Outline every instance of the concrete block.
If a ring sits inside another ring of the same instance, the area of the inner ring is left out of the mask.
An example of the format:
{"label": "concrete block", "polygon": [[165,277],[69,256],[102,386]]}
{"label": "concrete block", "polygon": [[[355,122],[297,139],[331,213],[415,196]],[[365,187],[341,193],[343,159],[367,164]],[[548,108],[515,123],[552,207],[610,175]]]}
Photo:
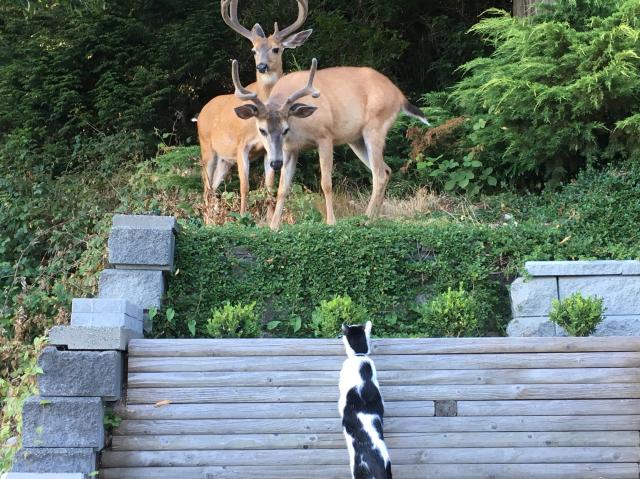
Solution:
{"label": "concrete block", "polygon": [[96,397],[90,398],[66,397],[45,397],[34,396],[27,399],[24,403],[22,417],[22,443],[25,448],[90,448],[97,451],[104,447],[104,407],[101,399]]}
{"label": "concrete block", "polygon": [[14,473],[9,473],[1,475],[1,479],[84,479],[87,477],[81,473],[22,473],[16,472]]}
{"label": "concrete block", "polygon": [[127,351],[128,342],[132,339],[139,339],[143,337],[142,333],[125,328],[121,328],[66,326],[54,326],[49,333],[49,344],[57,346],[66,346],[71,350],[86,350],[101,351],[108,350]]}
{"label": "concrete block", "polygon": [[618,315],[640,315],[640,277],[628,276],[601,276],[599,277],[560,277],[558,281],[560,298],[563,299],[575,293],[580,293],[584,296],[595,296],[603,298],[607,316]]}
{"label": "concrete block", "polygon": [[136,318],[122,313],[71,313],[71,325],[85,327],[122,327],[142,333],[143,329],[143,317]]}
{"label": "concrete block", "polygon": [[93,313],[112,314],[119,313],[138,318],[141,318],[143,314],[143,308],[138,305],[121,298],[74,298],[72,301],[72,313]]}
{"label": "concrete block", "polygon": [[180,229],[178,224],[175,217],[171,216],[138,215],[131,215],[117,214],[113,216],[112,223],[113,228],[149,229],[169,230],[176,232]]}
{"label": "concrete block", "polygon": [[109,262],[117,268],[132,269],[155,269],[165,271],[173,271],[174,267],[175,236],[171,230],[146,229],[112,228],[108,242]]}
{"label": "concrete block", "polygon": [[123,375],[123,362],[122,353],[118,351],[60,351],[54,347],[46,347],[37,361],[44,373],[38,376],[39,390],[41,396],[66,397],[101,397],[108,401],[115,401],[121,398]]}
{"label": "concrete block", "polygon": [[99,296],[102,298],[123,298],[146,309],[154,308],[159,309],[161,305],[161,300],[164,293],[164,279],[161,271],[156,271],[113,269],[107,269],[101,273],[99,281]]}
{"label": "concrete block", "polygon": [[12,473],[22,472],[41,473],[67,473],[71,471],[87,475],[97,470],[96,452],[89,448],[26,448],[24,447],[16,453],[12,469]]}
{"label": "concrete block", "polygon": [[640,336],[640,316],[607,316],[597,328],[593,336]]}
{"label": "concrete block", "polygon": [[539,317],[518,317],[509,322],[507,329],[507,335],[511,337],[552,337],[558,335],[557,326],[545,316]]}
{"label": "concrete block", "polygon": [[557,282],[555,278],[533,278],[527,279],[521,278],[517,278],[511,285],[510,291],[513,317],[532,317],[548,315],[551,309],[551,305],[553,300],[558,298]]}
{"label": "concrete block", "polygon": [[525,267],[528,273],[532,276],[589,276],[612,275],[640,275],[640,261],[630,260],[616,261],[618,260],[597,260],[595,261],[530,261],[525,263]]}

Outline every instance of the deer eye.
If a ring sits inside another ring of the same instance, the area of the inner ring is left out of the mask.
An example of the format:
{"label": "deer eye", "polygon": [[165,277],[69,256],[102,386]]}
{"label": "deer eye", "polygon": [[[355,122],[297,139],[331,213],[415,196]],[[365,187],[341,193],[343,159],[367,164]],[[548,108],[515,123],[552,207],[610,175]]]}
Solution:
{"label": "deer eye", "polygon": [[253,49],[251,50],[252,54],[256,55],[255,54],[257,53],[255,49]]}
{"label": "deer eye", "polygon": [[261,135],[266,137],[267,135],[267,131],[264,129],[260,128],[259,131]]}
{"label": "deer eye", "polygon": [[279,48],[273,48],[272,51],[274,54],[278,54],[280,50]]}
{"label": "deer eye", "polygon": [[289,128],[285,128],[283,131],[282,135],[284,136],[285,134],[286,136],[289,131]]}

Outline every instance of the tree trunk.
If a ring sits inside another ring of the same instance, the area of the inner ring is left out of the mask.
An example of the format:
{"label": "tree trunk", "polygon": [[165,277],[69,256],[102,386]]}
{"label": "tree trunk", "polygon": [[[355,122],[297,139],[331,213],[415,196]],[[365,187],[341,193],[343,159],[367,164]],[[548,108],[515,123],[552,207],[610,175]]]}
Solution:
{"label": "tree trunk", "polygon": [[536,12],[536,4],[544,3],[548,4],[553,3],[554,0],[513,0],[513,16],[524,17],[534,15]]}

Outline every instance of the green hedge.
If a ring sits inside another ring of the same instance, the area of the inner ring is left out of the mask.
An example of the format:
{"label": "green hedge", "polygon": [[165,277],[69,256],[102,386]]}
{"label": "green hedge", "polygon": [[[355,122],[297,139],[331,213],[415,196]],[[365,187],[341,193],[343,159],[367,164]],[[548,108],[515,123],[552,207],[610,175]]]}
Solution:
{"label": "green hedge", "polygon": [[[177,273],[171,278],[165,304],[175,311],[170,322],[161,313],[156,320],[155,334],[163,337],[190,336],[188,322],[195,320],[197,336],[205,334],[205,325],[213,310],[228,301],[233,304],[255,304],[262,320],[264,334],[312,336],[312,312],[322,301],[346,294],[371,314],[379,335],[425,334],[419,327],[419,304],[461,285],[492,312],[480,326],[480,334],[501,333],[510,317],[508,285],[521,270],[526,260],[594,259],[632,259],[640,257],[640,239],[637,226],[640,222],[640,168],[630,163],[625,169],[610,168],[603,171],[587,170],[575,181],[560,190],[550,190],[541,195],[518,196],[504,195],[487,199],[483,207],[463,216],[443,215],[410,222],[391,221],[369,222],[359,217],[339,223],[334,227],[313,223],[287,226],[275,234],[268,229],[229,224],[223,227],[204,227],[193,221],[185,225],[177,240]],[[269,331],[265,325],[277,319],[283,327]]]}

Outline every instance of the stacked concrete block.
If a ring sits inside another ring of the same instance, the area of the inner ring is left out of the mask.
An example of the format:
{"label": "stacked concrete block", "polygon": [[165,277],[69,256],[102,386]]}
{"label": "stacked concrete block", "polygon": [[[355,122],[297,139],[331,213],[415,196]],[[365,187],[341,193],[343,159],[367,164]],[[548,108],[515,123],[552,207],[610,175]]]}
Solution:
{"label": "stacked concrete block", "polygon": [[86,477],[95,472],[97,465],[97,454],[92,448],[24,448],[17,452],[14,461],[12,471],[14,473],[70,473]]}
{"label": "stacked concrete block", "polygon": [[510,336],[563,336],[567,334],[548,319],[552,300],[566,298],[576,293],[580,293],[584,296],[596,296],[604,299],[605,319],[597,328],[594,336],[640,335],[640,261],[537,261],[527,262],[525,267],[529,276],[525,278],[517,278],[511,285],[511,295],[513,319],[506,330]]}
{"label": "stacked concrete block", "polygon": [[[109,242],[109,262],[112,268],[102,271],[99,282],[99,296],[106,298],[123,298],[141,306],[146,311],[160,308],[165,289],[165,275],[174,271],[174,260],[175,238],[178,228],[175,218],[164,216],[114,215]],[[149,332],[152,326],[146,314],[145,330]]]}
{"label": "stacked concrete block", "polygon": [[38,378],[39,389],[41,396],[50,397],[101,397],[107,401],[118,401],[121,396],[123,377],[123,354],[119,351],[61,351],[54,347],[46,347],[40,355],[38,363],[43,372]]}
{"label": "stacked concrete block", "polygon": [[143,311],[141,307],[124,299],[90,298],[92,299],[74,299],[72,305],[71,326],[55,326],[50,332],[49,342],[53,345],[64,346],[72,350],[112,350],[123,351],[127,349],[128,340],[143,337]]}
{"label": "stacked concrete block", "polygon": [[40,395],[26,400],[23,411],[23,448],[16,454],[12,471],[5,479],[81,479],[96,474],[97,456],[105,444],[104,419],[104,402],[120,400],[123,383],[123,356],[130,340],[143,337],[145,310],[160,307],[165,288],[164,274],[174,271],[174,253],[177,225],[174,217],[115,215],[109,241],[109,261],[112,267],[101,274],[99,286],[99,298],[73,300],[70,325],[53,327],[49,336],[50,347],[45,348],[38,361],[44,373],[39,376]]}
{"label": "stacked concrete block", "polygon": [[15,472],[11,473],[2,474],[1,479],[84,479],[86,475],[79,473],[24,473]]}
{"label": "stacked concrete block", "polygon": [[25,448],[89,448],[95,451],[101,450],[104,446],[104,409],[101,398],[96,397],[51,397],[37,396],[26,399],[23,409],[22,443]]}

